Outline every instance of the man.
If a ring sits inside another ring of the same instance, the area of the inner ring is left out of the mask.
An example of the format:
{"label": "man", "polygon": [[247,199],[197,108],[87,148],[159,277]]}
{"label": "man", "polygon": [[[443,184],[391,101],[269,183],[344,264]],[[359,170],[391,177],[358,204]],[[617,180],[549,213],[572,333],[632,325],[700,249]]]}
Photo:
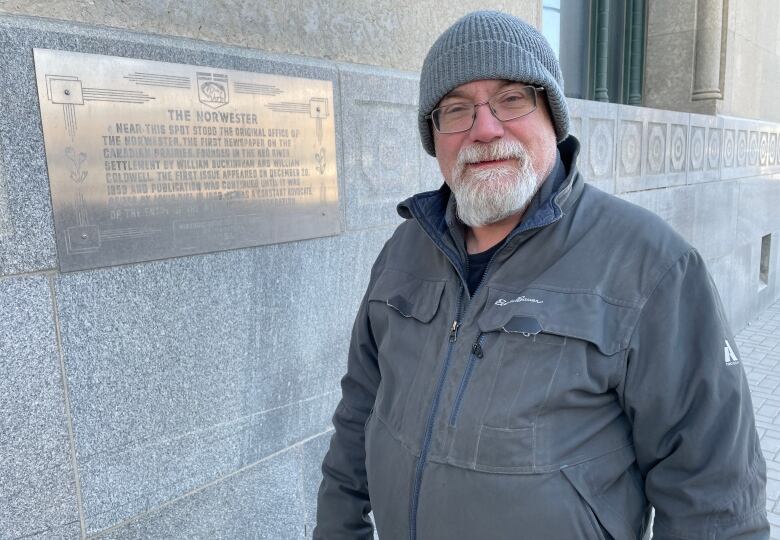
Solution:
{"label": "man", "polygon": [[504,13],[475,12],[458,21],[436,41],[425,60],[421,75],[419,128],[424,148],[437,158],[446,183],[438,191],[419,194],[398,205],[405,220],[379,254],[354,327],[342,398],[334,417],[335,432],[323,466],[315,538],[324,540],[372,538],[371,509],[381,540],[496,539],[634,539],[642,537],[651,505],[655,508],[654,539],[765,539],[770,534],[765,511],[765,466],[759,446],[746,379],[718,295],[699,254],[655,215],[585,185],[575,166],[579,143],[568,135],[568,115],[559,66],[547,42],[533,27]]}

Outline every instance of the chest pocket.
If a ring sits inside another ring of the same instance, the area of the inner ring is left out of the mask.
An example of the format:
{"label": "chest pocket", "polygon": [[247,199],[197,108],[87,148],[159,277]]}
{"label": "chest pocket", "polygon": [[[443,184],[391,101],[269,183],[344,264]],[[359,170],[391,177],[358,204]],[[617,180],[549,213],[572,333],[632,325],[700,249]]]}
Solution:
{"label": "chest pocket", "polygon": [[[620,352],[627,346],[636,313],[635,308],[608,301],[596,294],[557,292],[540,289],[526,289],[520,293],[490,288],[488,298],[476,322],[483,335],[482,388],[474,391],[488,397],[480,417],[474,418],[478,432],[475,460],[478,468],[507,472],[554,468],[563,460],[575,459],[600,450],[588,447],[598,438],[622,440],[625,436],[624,422],[614,389],[620,379]],[[603,441],[605,448],[613,443]]]}
{"label": "chest pocket", "polygon": [[404,429],[404,418],[408,403],[408,398],[426,358],[436,358],[435,350],[442,339],[435,339],[434,323],[439,312],[445,281],[425,280],[404,272],[386,269],[377,279],[368,296],[371,327],[377,347],[381,379],[374,408],[376,414],[399,435]]}

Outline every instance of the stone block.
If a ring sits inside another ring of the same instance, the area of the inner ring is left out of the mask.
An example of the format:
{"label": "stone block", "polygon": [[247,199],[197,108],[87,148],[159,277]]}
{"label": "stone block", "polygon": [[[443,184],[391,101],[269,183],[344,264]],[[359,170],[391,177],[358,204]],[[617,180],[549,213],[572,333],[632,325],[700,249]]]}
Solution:
{"label": "stone block", "polygon": [[397,203],[422,189],[423,156],[427,156],[421,145],[417,128],[417,104],[418,78],[412,74],[384,71],[341,65],[340,72],[342,90],[344,172],[347,228],[353,230],[399,223],[401,219],[395,210]]}
{"label": "stone block", "polygon": [[60,362],[57,346],[51,292],[47,277],[0,279],[0,304],[3,308],[3,315],[0,319],[0,410],[4,412],[0,418],[0,534],[3,538],[80,538],[80,529],[75,478],[72,466]]}
{"label": "stone block", "polygon": [[581,143],[581,149],[578,160],[578,168],[588,182],[608,193],[615,193],[615,171],[616,137],[618,106],[613,104],[575,99],[568,99],[574,129],[572,131]]}
{"label": "stone block", "polygon": [[675,33],[695,30],[696,18],[696,0],[656,0],[648,3],[647,22],[647,30],[648,36],[662,36],[671,33]]}
{"label": "stone block", "polygon": [[240,466],[241,432],[234,422],[243,416],[249,364],[254,361],[252,303],[256,298],[256,277],[249,249],[161,262],[60,275],[57,282],[63,352],[68,375],[78,459],[81,471],[85,518],[88,532],[97,531],[145,510],[161,500],[174,497]]}
{"label": "stone block", "polygon": [[0,122],[0,276],[55,268],[57,263],[49,188],[38,106],[34,67],[31,51],[34,41],[34,31],[13,26],[14,19],[1,18],[0,23],[0,38],[4,43],[0,57],[0,71],[11,76],[4,77],[0,83],[0,100],[4,113]]}
{"label": "stone block", "polygon": [[1,165],[0,167],[0,239],[6,238],[14,234],[14,229],[11,222],[10,209],[8,204],[8,200],[6,184],[6,178]]}
{"label": "stone block", "polygon": [[[360,0],[345,0],[337,6],[317,0],[297,0],[293,3],[277,0],[249,4],[242,0],[213,0],[188,4],[187,9],[177,10],[155,0],[107,0],[86,4],[81,0],[52,0],[46,2],[44,11],[38,2],[0,3],[3,11],[130,30],[147,33],[178,36],[275,52],[304,55],[312,57],[419,71],[428,48],[440,33],[461,16],[474,10],[485,9],[485,3],[479,0],[463,0],[444,9],[434,0],[409,0],[364,2]],[[504,1],[491,4],[493,8],[513,13],[540,28],[542,6],[537,0]]]}
{"label": "stone block", "polygon": [[691,102],[691,94],[693,82],[695,49],[695,31],[690,29],[656,35],[648,35],[646,40],[645,71],[643,102],[646,106],[659,109],[682,110],[704,114],[714,114],[713,104],[705,102]]}
{"label": "stone block", "polygon": [[255,538],[259,540],[303,540],[311,537],[311,531],[305,529],[304,480],[302,473],[304,464],[303,444],[289,448],[235,474],[220,479],[170,503],[138,517],[113,529],[92,537],[102,539],[122,540],[158,538],[175,539],[206,538]]}
{"label": "stone block", "polygon": [[650,210],[661,217],[689,242],[694,243],[695,227],[694,218],[696,207],[696,192],[693,187],[683,186],[682,187],[626,193],[621,195],[621,198]]}
{"label": "stone block", "polygon": [[[733,331],[738,331],[745,327],[757,313],[757,297],[759,268],[758,264],[759,252],[755,249],[755,245],[747,244],[738,244],[734,250],[734,257],[732,265],[732,278],[731,312]],[[758,246],[760,251],[760,242]]]}
{"label": "stone block", "polygon": [[339,236],[130,266],[61,275],[57,281],[63,349],[68,373],[87,531],[99,532],[330,428],[330,420],[339,396],[338,382],[344,371],[351,323],[366,285],[371,264],[391,230],[383,228]]}
{"label": "stone block", "polygon": [[739,185],[738,219],[737,224],[737,240],[738,244],[760,242],[761,237],[774,230],[780,229],[780,215],[777,211],[780,206],[780,186],[776,180],[771,177],[756,177],[740,180]]}
{"label": "stone block", "polygon": [[729,253],[733,248],[736,237],[737,220],[738,218],[739,186],[737,182],[716,182],[703,185],[697,185],[693,187],[695,195],[695,210],[692,221],[694,227],[692,244],[698,249],[705,259],[712,259],[722,257]]}
{"label": "stone block", "polygon": [[688,165],[689,131],[689,114],[670,111],[642,108],[622,105],[618,109],[617,193],[683,185],[686,181]]}
{"label": "stone block", "polygon": [[317,396],[327,399],[324,395],[339,390],[338,384],[345,371],[348,343],[353,321],[368,282],[370,267],[384,243],[392,232],[392,228],[380,228],[297,244],[282,244],[255,251],[253,257],[258,273],[268,276],[265,285],[256,284],[257,294],[253,313],[254,335],[258,352],[251,366],[247,409],[253,412],[264,411]]}

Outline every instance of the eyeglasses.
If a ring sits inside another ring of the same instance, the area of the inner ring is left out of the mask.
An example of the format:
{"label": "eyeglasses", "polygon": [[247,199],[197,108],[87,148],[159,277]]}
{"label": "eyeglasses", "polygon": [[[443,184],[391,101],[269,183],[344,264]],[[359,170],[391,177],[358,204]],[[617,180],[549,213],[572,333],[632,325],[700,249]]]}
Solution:
{"label": "eyeglasses", "polygon": [[510,88],[493,96],[486,101],[478,103],[457,103],[437,108],[424,118],[432,120],[434,126],[438,132],[445,134],[457,133],[470,130],[474,123],[476,116],[476,111],[479,106],[488,105],[491,112],[496,119],[503,122],[515,119],[529,114],[535,111],[537,107],[536,92],[545,88],[528,86]]}

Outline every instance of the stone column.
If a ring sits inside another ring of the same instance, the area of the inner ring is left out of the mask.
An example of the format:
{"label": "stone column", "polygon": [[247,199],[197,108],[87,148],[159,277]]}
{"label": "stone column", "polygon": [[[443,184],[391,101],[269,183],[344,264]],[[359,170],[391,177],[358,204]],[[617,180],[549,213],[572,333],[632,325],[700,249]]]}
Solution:
{"label": "stone column", "polygon": [[628,104],[633,105],[642,105],[642,72],[643,66],[644,44],[645,10],[644,0],[634,0],[630,4],[630,33],[628,71]]}
{"label": "stone column", "polygon": [[724,21],[724,3],[729,0],[698,0],[696,11],[695,51],[694,79],[692,93],[692,100],[697,101],[723,98],[722,84],[721,61]]}
{"label": "stone column", "polygon": [[596,46],[595,63],[595,92],[594,97],[596,101],[605,102],[609,102],[608,89],[608,46],[609,32],[608,28],[610,4],[610,0],[597,0]]}

